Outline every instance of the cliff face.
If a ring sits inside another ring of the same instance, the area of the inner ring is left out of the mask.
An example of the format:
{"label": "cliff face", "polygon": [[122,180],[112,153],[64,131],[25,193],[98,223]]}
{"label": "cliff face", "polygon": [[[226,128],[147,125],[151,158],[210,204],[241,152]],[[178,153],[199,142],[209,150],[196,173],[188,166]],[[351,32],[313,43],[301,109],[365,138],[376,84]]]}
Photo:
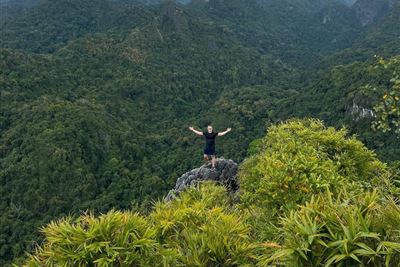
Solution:
{"label": "cliff face", "polygon": [[195,185],[203,181],[211,180],[223,185],[231,192],[235,192],[239,189],[239,185],[237,177],[238,164],[231,160],[228,160],[220,157],[217,161],[216,168],[211,170],[211,164],[209,163],[205,164],[198,168],[192,170],[184,174],[177,180],[175,188],[170,191],[167,196],[165,200],[170,200],[174,198],[187,188]]}
{"label": "cliff face", "polygon": [[359,0],[353,5],[353,9],[355,10],[357,17],[362,25],[366,26],[378,20],[387,14],[393,7],[396,4],[397,0]]}

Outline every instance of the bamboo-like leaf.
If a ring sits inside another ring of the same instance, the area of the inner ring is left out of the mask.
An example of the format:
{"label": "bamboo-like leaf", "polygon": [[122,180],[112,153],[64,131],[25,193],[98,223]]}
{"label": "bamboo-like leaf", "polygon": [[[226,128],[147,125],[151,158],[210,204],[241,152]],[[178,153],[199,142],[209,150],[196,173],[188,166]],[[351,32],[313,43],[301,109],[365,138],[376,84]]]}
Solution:
{"label": "bamboo-like leaf", "polygon": [[333,263],[337,263],[341,261],[346,258],[347,258],[347,255],[343,254],[338,254],[340,255],[335,255],[328,259],[325,266],[328,267],[332,265]]}
{"label": "bamboo-like leaf", "polygon": [[360,263],[361,263],[361,262],[358,257],[353,253],[355,252],[351,253],[350,252],[349,257],[350,257]]}

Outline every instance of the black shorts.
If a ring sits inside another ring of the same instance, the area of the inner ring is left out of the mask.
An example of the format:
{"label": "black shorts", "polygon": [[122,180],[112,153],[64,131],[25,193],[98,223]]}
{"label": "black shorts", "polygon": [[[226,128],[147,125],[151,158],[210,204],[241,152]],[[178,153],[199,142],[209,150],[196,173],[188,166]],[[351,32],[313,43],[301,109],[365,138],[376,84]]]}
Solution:
{"label": "black shorts", "polygon": [[215,155],[215,147],[206,147],[204,150],[204,154],[207,155]]}

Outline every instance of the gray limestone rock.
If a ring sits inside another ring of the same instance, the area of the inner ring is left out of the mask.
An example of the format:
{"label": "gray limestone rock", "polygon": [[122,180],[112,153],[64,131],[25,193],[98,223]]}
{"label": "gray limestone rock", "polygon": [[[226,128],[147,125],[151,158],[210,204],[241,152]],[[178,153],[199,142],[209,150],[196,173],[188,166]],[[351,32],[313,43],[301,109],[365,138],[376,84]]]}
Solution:
{"label": "gray limestone rock", "polygon": [[209,180],[214,181],[220,184],[225,186],[229,192],[236,192],[239,188],[238,178],[237,176],[238,168],[238,164],[229,159],[219,158],[218,157],[215,170],[211,168],[211,163],[205,164],[198,168],[192,170],[184,174],[180,177],[177,180],[175,188],[171,190],[168,194],[165,199],[169,201],[175,198],[179,193],[183,191],[187,188],[195,185],[203,181]]}

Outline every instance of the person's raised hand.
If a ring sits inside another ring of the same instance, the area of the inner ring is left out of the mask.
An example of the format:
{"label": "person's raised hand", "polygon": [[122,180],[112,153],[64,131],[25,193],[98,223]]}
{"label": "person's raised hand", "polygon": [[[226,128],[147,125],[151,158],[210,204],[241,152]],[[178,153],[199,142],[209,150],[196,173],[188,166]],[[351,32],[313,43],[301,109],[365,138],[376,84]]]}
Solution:
{"label": "person's raised hand", "polygon": [[227,130],[229,133],[232,129],[231,128],[227,128]]}
{"label": "person's raised hand", "polygon": [[193,131],[195,129],[191,126],[190,125],[189,130]]}

